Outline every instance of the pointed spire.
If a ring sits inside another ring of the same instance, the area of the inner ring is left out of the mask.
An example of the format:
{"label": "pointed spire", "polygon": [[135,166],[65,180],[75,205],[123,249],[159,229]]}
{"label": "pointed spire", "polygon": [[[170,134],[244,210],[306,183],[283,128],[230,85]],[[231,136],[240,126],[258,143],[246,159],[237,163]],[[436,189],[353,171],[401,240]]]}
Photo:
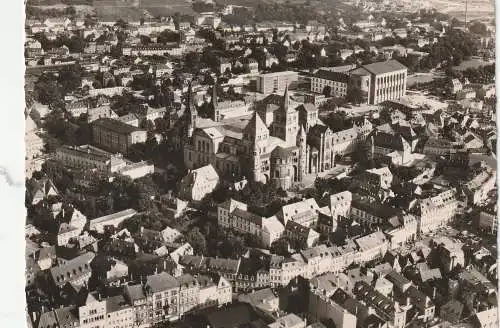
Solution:
{"label": "pointed spire", "polygon": [[187,94],[188,100],[188,108],[190,111],[194,108],[193,103],[192,85],[192,81],[189,82],[188,91],[188,96]]}
{"label": "pointed spire", "polygon": [[218,100],[217,93],[217,88],[218,84],[216,79],[215,82],[213,86],[212,95],[212,102],[214,109],[217,108],[218,103],[217,98]]}
{"label": "pointed spire", "polygon": [[285,111],[287,111],[289,107],[289,98],[288,83],[285,88],[285,90],[283,100],[284,104],[283,102],[283,109],[284,107]]}
{"label": "pointed spire", "polygon": [[254,113],[251,119],[245,129],[245,132],[254,139],[259,135],[260,135],[263,129],[267,130],[267,128],[257,111],[254,111]]}
{"label": "pointed spire", "polygon": [[298,134],[302,140],[305,140],[306,136],[306,130],[303,125],[304,124],[300,124],[299,127],[299,134]]}

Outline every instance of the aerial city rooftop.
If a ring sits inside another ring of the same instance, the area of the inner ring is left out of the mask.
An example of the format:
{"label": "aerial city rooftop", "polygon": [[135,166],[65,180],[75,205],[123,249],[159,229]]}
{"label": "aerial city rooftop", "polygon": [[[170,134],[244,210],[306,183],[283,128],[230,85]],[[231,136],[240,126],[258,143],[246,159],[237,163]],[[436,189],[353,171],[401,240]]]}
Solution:
{"label": "aerial city rooftop", "polygon": [[50,0],[27,0],[25,57],[26,123],[26,320],[30,328],[232,327],[279,328],[317,328],[496,327],[497,323],[497,206],[496,163],[495,26],[474,4],[465,16],[442,13],[433,0],[419,6],[409,1],[294,2],[232,1],[154,1],[80,0],[55,7]]}

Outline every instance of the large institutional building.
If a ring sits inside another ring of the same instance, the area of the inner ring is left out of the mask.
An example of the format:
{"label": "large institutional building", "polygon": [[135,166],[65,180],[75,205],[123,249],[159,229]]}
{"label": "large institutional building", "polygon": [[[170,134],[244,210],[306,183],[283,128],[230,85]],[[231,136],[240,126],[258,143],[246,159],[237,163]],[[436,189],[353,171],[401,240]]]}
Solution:
{"label": "large institutional building", "polygon": [[[312,175],[329,170],[334,166],[335,156],[352,152],[357,143],[365,138],[372,128],[371,123],[363,119],[356,123],[353,128],[334,133],[318,118],[318,110],[314,105],[307,103],[298,103],[290,99],[288,88],[286,87],[283,95],[271,94],[256,104],[254,112],[243,116],[220,119],[216,93],[213,98],[214,114],[212,119],[199,118],[196,109],[190,100],[186,110],[185,125],[182,129],[184,136],[184,160],[187,167],[192,169],[211,164],[221,176],[245,176],[264,183],[271,182],[284,189],[288,189],[294,183],[303,181],[306,175]],[[189,99],[193,98],[190,91]]]}
{"label": "large institutional building", "polygon": [[407,75],[407,68],[396,60],[390,60],[388,61],[375,63],[361,66],[356,68],[340,71],[334,71],[323,69],[319,70],[316,74],[311,77],[311,91],[317,93],[322,93],[328,85],[331,89],[331,95],[338,97],[346,97],[349,92],[358,92],[362,94],[366,103],[371,104],[377,104],[385,101],[398,99],[405,95],[406,91]]}

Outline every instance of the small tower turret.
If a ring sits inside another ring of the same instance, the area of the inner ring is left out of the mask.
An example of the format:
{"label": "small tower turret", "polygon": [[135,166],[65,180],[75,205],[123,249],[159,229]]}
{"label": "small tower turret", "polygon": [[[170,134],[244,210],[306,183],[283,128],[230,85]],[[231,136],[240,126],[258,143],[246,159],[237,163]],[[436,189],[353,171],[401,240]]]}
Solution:
{"label": "small tower turret", "polygon": [[299,131],[297,135],[297,145],[299,148],[299,152],[297,172],[298,176],[295,178],[298,182],[303,181],[305,175],[307,171],[307,138],[305,130],[305,129],[301,124]]}
{"label": "small tower turret", "polygon": [[214,86],[213,84],[212,97],[213,114],[213,118],[212,118],[215,122],[219,122],[221,118],[220,116],[220,112],[218,104],[217,89],[217,82],[215,82]]}
{"label": "small tower turret", "polygon": [[188,120],[187,133],[187,137],[192,137],[193,133],[196,128],[197,119],[197,115],[198,115],[196,107],[194,103],[194,100],[192,92],[192,82],[189,83],[188,92],[188,96],[187,94],[188,100],[187,110]]}

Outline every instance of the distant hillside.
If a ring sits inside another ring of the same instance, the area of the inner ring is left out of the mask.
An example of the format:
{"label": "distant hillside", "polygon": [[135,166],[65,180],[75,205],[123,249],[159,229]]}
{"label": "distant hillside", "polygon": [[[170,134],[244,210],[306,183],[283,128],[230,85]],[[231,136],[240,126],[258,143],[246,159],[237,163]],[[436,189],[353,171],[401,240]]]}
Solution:
{"label": "distant hillside", "polygon": [[94,0],[27,0],[26,4],[28,5],[39,6],[45,6],[64,5],[92,5],[93,1]]}
{"label": "distant hillside", "polygon": [[141,19],[146,14],[152,15],[153,17],[160,16],[168,16],[176,13],[183,14],[194,14],[190,3],[183,0],[94,0],[93,3],[96,13],[100,20],[107,21],[115,21],[119,19],[122,19],[126,21]]}

